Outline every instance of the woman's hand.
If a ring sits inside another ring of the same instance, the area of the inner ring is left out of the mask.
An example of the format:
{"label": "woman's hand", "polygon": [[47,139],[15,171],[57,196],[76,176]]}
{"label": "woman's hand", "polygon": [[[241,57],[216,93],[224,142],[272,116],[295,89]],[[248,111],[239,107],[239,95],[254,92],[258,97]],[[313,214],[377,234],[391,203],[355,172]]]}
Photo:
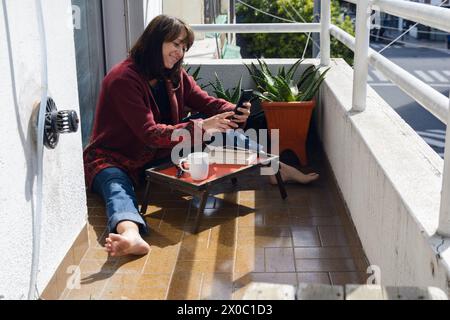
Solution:
{"label": "woman's hand", "polygon": [[239,111],[243,114],[241,115],[234,114],[233,121],[238,124],[242,124],[246,122],[250,114],[250,111],[251,105],[249,102],[245,102],[242,107],[237,109]]}
{"label": "woman's hand", "polygon": [[227,119],[236,114],[233,113],[235,112],[230,111],[232,112],[227,112],[215,115],[202,121],[202,125],[204,130],[209,133],[221,132],[225,132],[226,130],[239,128],[238,127],[234,120]]}

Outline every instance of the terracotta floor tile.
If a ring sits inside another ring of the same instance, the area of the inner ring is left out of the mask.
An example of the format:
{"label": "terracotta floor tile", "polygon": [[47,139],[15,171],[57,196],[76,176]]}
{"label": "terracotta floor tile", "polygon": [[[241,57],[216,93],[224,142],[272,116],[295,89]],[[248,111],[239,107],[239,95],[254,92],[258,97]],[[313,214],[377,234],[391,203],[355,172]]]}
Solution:
{"label": "terracotta floor tile", "polygon": [[165,299],[170,279],[170,275],[164,274],[114,274],[111,278],[105,289],[101,299],[119,299],[142,300],[156,300]]}
{"label": "terracotta floor tile", "polygon": [[256,211],[241,215],[237,218],[238,228],[243,227],[245,227],[264,226],[264,214],[260,212]]}
{"label": "terracotta floor tile", "polygon": [[[236,206],[234,207],[207,209],[204,210],[202,218],[203,220],[210,219],[232,219],[237,217],[238,215],[238,207]],[[195,220],[196,214],[196,209],[194,209],[195,210],[192,210],[190,216],[189,214],[188,222],[191,223]]]}
{"label": "terracotta floor tile", "polygon": [[343,224],[338,216],[316,216],[314,217],[290,217],[289,220],[289,225],[302,227],[300,226],[339,226]]}
{"label": "terracotta floor tile", "polygon": [[89,208],[89,214],[95,214],[93,213],[98,211],[97,210],[93,210],[91,209],[97,208],[101,208],[104,215],[104,207],[105,205],[103,199],[102,200],[100,196],[95,196],[91,197],[87,197],[87,204]]}
{"label": "terracotta floor tile", "polygon": [[75,287],[67,292],[63,298],[65,300],[99,300],[106,285],[109,279],[110,275],[88,274],[80,274],[81,283],[79,287]]}
{"label": "terracotta floor tile", "polygon": [[311,204],[310,208],[310,212],[311,216],[336,216],[339,214],[338,213],[334,207],[330,204],[326,202],[323,203]]}
{"label": "terracotta floor tile", "polygon": [[130,256],[120,257],[120,258],[117,263],[115,273],[126,273],[139,274],[143,272],[144,268],[145,265],[150,255],[148,254],[149,255],[141,256]]}
{"label": "terracotta floor tile", "polygon": [[295,272],[294,254],[292,248],[265,248],[265,262],[266,272]]}
{"label": "terracotta floor tile", "polygon": [[103,216],[99,216],[91,215],[88,216],[88,223],[92,226],[103,228],[106,228],[108,219],[104,213]]}
{"label": "terracotta floor tile", "polygon": [[148,258],[144,267],[142,273],[146,274],[150,273],[165,274],[170,274],[174,270],[178,255],[180,244],[170,245],[162,247],[151,246],[151,250],[149,254],[148,253]]}
{"label": "terracotta floor tile", "polygon": [[[198,232],[201,232],[206,231],[212,228],[218,227],[222,228],[230,228],[234,229],[235,227],[236,222],[237,224],[236,218],[232,217],[228,218],[207,218],[205,219],[201,218],[199,225]],[[189,220],[185,226],[184,227],[184,231],[187,233],[194,233],[195,225],[194,220]]]}
{"label": "terracotta floor tile", "polygon": [[239,209],[238,209],[240,212],[245,210],[254,209],[256,208],[256,200],[254,199],[242,199],[244,200],[239,200]]}
{"label": "terracotta floor tile", "polygon": [[298,272],[326,272],[353,271],[357,271],[357,267],[353,259],[296,259],[296,267]]}
{"label": "terracotta floor tile", "polygon": [[314,216],[312,213],[310,206],[303,206],[301,207],[289,207],[287,211],[286,211],[288,216],[291,217],[300,217],[304,218],[306,217],[310,217]]}
{"label": "terracotta floor tile", "polygon": [[333,285],[357,284],[364,284],[369,275],[362,272],[330,272],[330,276]]}
{"label": "terracotta floor tile", "polygon": [[203,279],[201,288],[200,299],[205,300],[228,300],[232,299],[233,291],[233,278],[231,273],[205,273],[203,275]]}
{"label": "terracotta floor tile", "polygon": [[255,190],[255,200],[260,200],[264,201],[270,199],[270,201],[278,199],[281,199],[280,193],[278,187],[276,186],[268,186],[268,188],[261,189]]}
{"label": "terracotta floor tile", "polygon": [[177,226],[173,226],[169,224],[162,223],[158,229],[150,229],[149,235],[143,237],[145,241],[147,241],[150,245],[162,248],[164,247],[178,244],[182,239],[184,232],[184,228]]}
{"label": "terracotta floor tile", "polygon": [[186,260],[177,262],[175,268],[175,273],[183,273],[181,272],[188,273],[231,273],[233,269],[233,260],[196,260],[190,261]]}
{"label": "terracotta floor tile", "polygon": [[108,252],[104,249],[106,248],[93,247],[89,247],[84,257],[84,259],[93,260],[98,260],[107,261],[109,257]]}
{"label": "terracotta floor tile", "polygon": [[[146,274],[136,273],[114,273],[116,274],[112,274],[106,286],[106,290],[113,288],[117,288],[128,287],[132,288],[138,286],[140,283],[141,276]],[[161,276],[159,275],[155,275],[151,274],[150,276]]]}
{"label": "terracotta floor tile", "polygon": [[[214,209],[215,207],[215,202],[216,200],[214,196],[209,196],[206,203],[205,208],[206,209]],[[200,204],[200,198],[196,197],[194,197],[191,202],[192,206],[192,209],[199,208]]]}
{"label": "terracotta floor tile", "polygon": [[201,290],[203,279],[204,278],[203,273],[196,273],[188,272],[190,273],[181,272],[174,273],[168,289],[167,300],[196,300],[200,299]]}
{"label": "terracotta floor tile", "polygon": [[264,214],[264,224],[267,226],[288,226],[290,225],[288,212],[286,208],[274,207],[269,207],[258,209],[255,210],[260,213]]}
{"label": "terracotta floor tile", "polygon": [[297,273],[298,282],[301,283],[324,284],[327,285],[331,285],[329,274],[325,272],[299,272],[300,273]]}
{"label": "terracotta floor tile", "polygon": [[238,246],[236,251],[236,255],[234,269],[234,273],[239,274],[245,274],[253,272],[265,272],[265,267],[264,248],[257,248],[254,246]]}
{"label": "terracotta floor tile", "polygon": [[319,246],[321,245],[318,232],[316,227],[292,227],[292,232],[293,242],[295,247],[310,247]]}
{"label": "terracotta floor tile", "polygon": [[174,208],[170,209],[164,209],[162,219],[163,222],[174,226],[183,226],[189,218],[190,209],[181,208],[183,209],[181,209],[177,208]]}
{"label": "terracotta floor tile", "polygon": [[319,226],[318,228],[320,236],[323,246],[354,246],[359,244],[349,241],[344,228],[341,226]]}
{"label": "terracotta floor tile", "polygon": [[94,273],[104,273],[109,274],[114,273],[117,269],[117,258],[111,258],[106,261],[102,260],[93,260],[83,259],[79,266],[80,270],[80,272],[84,274],[85,273],[89,274]]}
{"label": "terracotta floor tile", "polygon": [[239,207],[239,202],[237,196],[236,198],[232,198],[220,199],[216,198],[215,200],[214,209],[233,209],[237,211],[237,210]]}
{"label": "terracotta floor tile", "polygon": [[239,201],[244,200],[254,200],[256,197],[255,193],[257,192],[253,190],[242,190],[244,191],[239,191]]}
{"label": "terracotta floor tile", "polygon": [[266,226],[264,227],[243,227],[238,229],[238,246],[250,246],[252,245],[258,247],[292,247],[292,240],[290,234],[289,228],[285,227],[274,227]]}
{"label": "terracotta floor tile", "polygon": [[88,226],[88,227],[88,234],[89,244],[90,246],[99,247],[103,247],[105,243],[105,240],[108,235],[108,230],[104,227]]}
{"label": "terracotta floor tile", "polygon": [[182,242],[178,259],[178,261],[191,260],[226,260],[233,259],[235,250],[234,245],[234,231],[232,234],[226,233],[221,235],[220,226],[211,229],[207,232],[203,232],[198,235],[194,235],[190,234],[185,236]]}
{"label": "terracotta floor tile", "polygon": [[112,287],[105,290],[104,291],[100,298],[102,300],[165,300],[167,292],[167,288],[151,287]]}
{"label": "terracotta floor tile", "polygon": [[352,253],[349,247],[313,247],[311,248],[295,248],[294,250],[296,259],[323,259],[344,258],[353,258]]}
{"label": "terracotta floor tile", "polygon": [[244,274],[239,277],[235,277],[234,284],[234,288],[241,288],[246,286],[254,282],[263,282],[277,284],[288,284],[292,285],[297,286],[297,277],[295,272],[261,272],[263,273],[257,272],[248,273]]}

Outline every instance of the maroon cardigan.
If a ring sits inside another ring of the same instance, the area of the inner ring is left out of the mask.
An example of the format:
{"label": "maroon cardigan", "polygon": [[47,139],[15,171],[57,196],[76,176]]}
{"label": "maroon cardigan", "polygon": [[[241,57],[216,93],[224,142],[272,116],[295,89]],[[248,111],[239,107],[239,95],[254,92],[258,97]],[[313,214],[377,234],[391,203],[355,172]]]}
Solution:
{"label": "maroon cardigan", "polygon": [[174,89],[171,82],[167,80],[166,85],[169,97],[173,125],[161,124],[160,113],[149,86],[149,82],[140,73],[130,57],[113,68],[108,74],[103,81],[97,106],[91,139],[83,154],[84,158],[86,185],[91,188],[94,177],[102,170],[109,167],[118,167],[128,173],[137,184],[140,170],[149,162],[170,155],[172,148],[181,141],[171,141],[172,132],[177,129],[185,129],[190,131],[191,137],[198,120],[192,120],[186,123],[181,123],[181,119],[186,115],[185,107],[201,112],[208,116],[233,110],[234,105],[222,99],[218,99],[210,96],[198,86],[193,78],[187,74],[185,70],[181,70],[181,80],[178,88]]}

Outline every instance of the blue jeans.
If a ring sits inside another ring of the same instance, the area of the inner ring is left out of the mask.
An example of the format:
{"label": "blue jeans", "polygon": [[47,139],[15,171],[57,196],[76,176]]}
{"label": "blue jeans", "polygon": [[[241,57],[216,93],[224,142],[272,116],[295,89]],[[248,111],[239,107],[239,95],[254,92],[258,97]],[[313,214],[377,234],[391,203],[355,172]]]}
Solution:
{"label": "blue jeans", "polygon": [[130,221],[136,223],[138,226],[141,234],[148,234],[148,227],[146,223],[139,213],[136,195],[134,190],[133,183],[128,175],[121,169],[114,167],[110,167],[99,172],[94,179],[93,184],[93,191],[98,194],[104,199],[106,207],[106,212],[108,219],[108,227],[110,232],[117,233],[116,229],[118,224],[123,221]]}

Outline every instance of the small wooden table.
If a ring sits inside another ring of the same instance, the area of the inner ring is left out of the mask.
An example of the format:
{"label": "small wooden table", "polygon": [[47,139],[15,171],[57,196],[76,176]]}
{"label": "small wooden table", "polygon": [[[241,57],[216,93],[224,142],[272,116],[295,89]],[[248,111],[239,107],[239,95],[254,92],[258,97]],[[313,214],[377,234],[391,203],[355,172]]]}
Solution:
{"label": "small wooden table", "polygon": [[[152,168],[146,170],[146,187],[142,205],[140,210],[141,216],[145,214],[148,206],[148,202],[151,189],[150,187],[152,182],[159,184],[169,184],[174,189],[186,193],[190,195],[199,197],[200,203],[196,216],[195,221],[194,233],[197,233],[211,188],[215,185],[223,182],[229,178],[235,186],[237,183],[237,177],[242,174],[262,167],[269,166],[272,161],[279,162],[279,156],[272,155],[268,154],[266,158],[259,157],[251,163],[243,165],[237,164],[210,164],[209,171],[209,175],[207,179],[200,181],[194,181],[191,177],[189,173],[184,173],[182,177],[177,178],[177,166],[172,163],[165,164]],[[279,189],[282,199],[288,198],[279,170],[275,175],[277,180]]]}

